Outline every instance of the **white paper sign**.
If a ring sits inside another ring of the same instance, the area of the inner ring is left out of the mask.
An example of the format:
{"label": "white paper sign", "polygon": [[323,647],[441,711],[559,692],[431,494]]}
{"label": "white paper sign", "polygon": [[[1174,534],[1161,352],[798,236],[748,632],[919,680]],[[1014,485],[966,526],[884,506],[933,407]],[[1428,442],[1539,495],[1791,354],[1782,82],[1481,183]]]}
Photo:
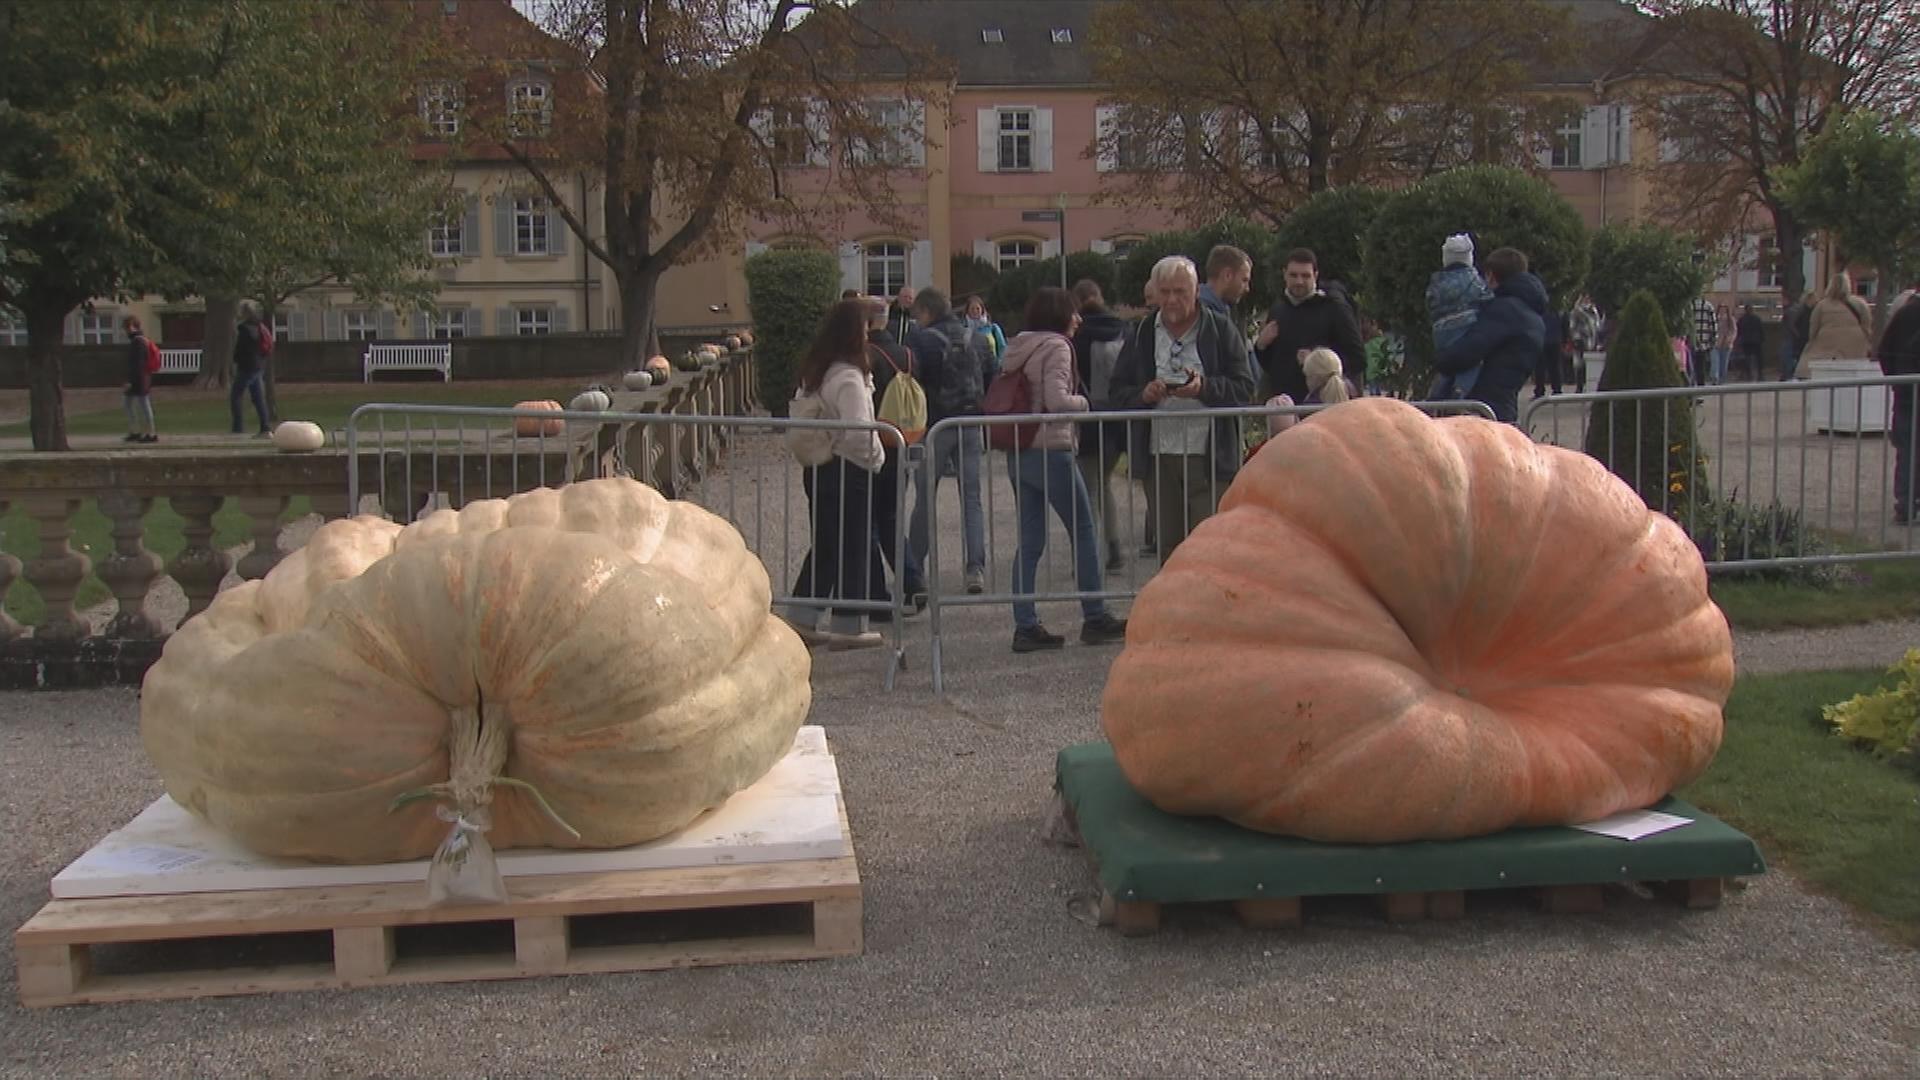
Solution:
{"label": "white paper sign", "polygon": [[1571,826],[1578,830],[1631,841],[1691,824],[1693,820],[1674,815],[1652,811],[1642,810],[1622,813],[1592,822]]}

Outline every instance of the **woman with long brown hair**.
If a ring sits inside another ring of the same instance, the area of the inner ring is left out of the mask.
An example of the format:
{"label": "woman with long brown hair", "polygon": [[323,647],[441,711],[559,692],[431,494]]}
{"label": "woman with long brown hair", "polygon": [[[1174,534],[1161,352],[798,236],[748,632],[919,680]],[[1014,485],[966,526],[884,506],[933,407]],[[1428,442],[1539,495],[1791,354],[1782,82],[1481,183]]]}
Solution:
{"label": "woman with long brown hair", "polygon": [[[804,469],[802,482],[809,501],[811,545],[792,590],[793,597],[863,602],[870,598],[870,561],[877,556],[872,521],[873,479],[885,459],[876,430],[851,428],[832,432],[832,455],[825,464]],[[863,298],[836,302],[798,368],[799,398],[817,397],[823,419],[872,423],[874,419],[873,384],[867,345],[867,311]],[[819,607],[792,604],[783,615],[805,642],[838,650],[879,646],[880,634],[867,630],[867,612],[853,608],[831,608],[825,633],[819,629]]]}

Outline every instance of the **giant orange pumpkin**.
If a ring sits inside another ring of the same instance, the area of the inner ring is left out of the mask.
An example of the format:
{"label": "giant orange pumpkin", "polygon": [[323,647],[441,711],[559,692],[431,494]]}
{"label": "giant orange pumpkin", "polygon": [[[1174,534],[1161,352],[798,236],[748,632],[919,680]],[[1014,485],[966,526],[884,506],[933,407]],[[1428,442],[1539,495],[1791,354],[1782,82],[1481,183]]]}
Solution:
{"label": "giant orange pumpkin", "polygon": [[1703,771],[1718,747],[1734,669],[1727,621],[1709,599],[1703,562],[1684,532],[1585,454],[1534,444],[1512,426],[1471,418],[1432,419],[1404,403],[1373,397],[1334,407],[1276,438],[1243,469],[1215,514],[1182,543],[1132,607],[1126,647],[1113,666],[1102,702],[1102,722],[1125,774],[1155,804],[1173,813],[1217,815],[1254,829],[1324,841],[1380,842],[1467,837],[1515,826],[1575,823],[1650,804]]}

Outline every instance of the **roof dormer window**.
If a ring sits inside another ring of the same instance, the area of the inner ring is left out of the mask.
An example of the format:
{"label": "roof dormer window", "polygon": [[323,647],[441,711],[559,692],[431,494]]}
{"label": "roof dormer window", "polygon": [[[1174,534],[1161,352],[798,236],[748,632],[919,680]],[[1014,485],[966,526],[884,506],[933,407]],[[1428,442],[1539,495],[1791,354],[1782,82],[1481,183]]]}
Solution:
{"label": "roof dormer window", "polygon": [[1000,44],[1004,42],[1004,35],[1002,29],[996,27],[994,28],[984,28],[981,32],[981,38],[984,44]]}
{"label": "roof dormer window", "polygon": [[1055,45],[1069,45],[1073,43],[1072,32],[1070,28],[1051,28],[1051,42]]}

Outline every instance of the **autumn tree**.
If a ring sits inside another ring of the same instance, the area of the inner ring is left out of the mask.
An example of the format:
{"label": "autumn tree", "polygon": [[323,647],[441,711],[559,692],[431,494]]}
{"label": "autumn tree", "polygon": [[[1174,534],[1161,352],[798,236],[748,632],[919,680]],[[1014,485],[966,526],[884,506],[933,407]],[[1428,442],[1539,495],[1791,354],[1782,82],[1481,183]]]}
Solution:
{"label": "autumn tree", "polygon": [[1642,87],[1634,94],[1635,117],[1652,121],[1661,142],[1656,166],[1663,216],[1705,236],[1738,232],[1750,213],[1757,210],[1770,218],[1778,253],[1783,301],[1797,298],[1807,287],[1800,257],[1809,224],[1786,201],[1776,175],[1802,161],[1812,140],[1837,116],[1854,109],[1873,109],[1891,117],[1913,119],[1920,111],[1920,6],[1909,0],[1650,0],[1645,6],[1659,16],[1639,66]]}
{"label": "autumn tree", "polygon": [[1884,324],[1892,296],[1920,272],[1920,134],[1871,111],[1860,110],[1836,119],[1809,143],[1800,163],[1775,170],[1774,178],[1786,205],[1807,225],[1827,231],[1848,258],[1866,262],[1878,270],[1882,284],[1876,320]]}
{"label": "autumn tree", "polygon": [[[1568,48],[1566,13],[1542,0],[1451,4],[1417,0],[1118,0],[1097,10],[1092,34],[1096,76],[1110,91],[1096,150],[1105,167],[1128,177],[1117,185],[1123,199],[1171,207],[1201,220],[1236,212],[1278,224],[1293,205],[1331,186],[1415,180],[1470,161],[1521,164],[1569,105],[1522,96],[1536,64],[1553,60]],[[1166,182],[1164,171],[1181,170],[1178,184]]]}
{"label": "autumn tree", "polygon": [[[535,130],[507,128],[499,141],[545,193],[587,251],[610,268],[618,283],[625,359],[635,364],[652,348],[656,291],[666,271],[737,242],[755,220],[777,220],[798,230],[856,207],[899,221],[891,178],[899,167],[913,167],[908,147],[925,144],[927,110],[941,106],[946,77],[898,31],[911,9],[894,3],[843,4],[802,0],[541,0],[528,4],[538,21],[590,69],[601,90],[583,100],[556,103],[550,122]],[[598,233],[562,199],[560,178],[579,171],[595,176],[600,184],[605,234]],[[897,98],[898,109],[874,107],[883,98]]]}

